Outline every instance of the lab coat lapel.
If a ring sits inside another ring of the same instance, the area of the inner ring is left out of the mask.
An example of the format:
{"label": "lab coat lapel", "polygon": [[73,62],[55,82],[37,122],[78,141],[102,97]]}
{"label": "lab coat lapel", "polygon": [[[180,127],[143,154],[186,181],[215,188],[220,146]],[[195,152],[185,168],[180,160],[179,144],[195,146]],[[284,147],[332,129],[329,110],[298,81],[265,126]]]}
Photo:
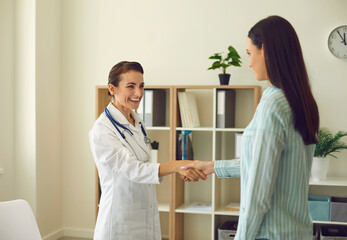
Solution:
{"label": "lab coat lapel", "polygon": [[143,148],[143,146],[141,146],[141,143],[135,139],[135,136],[131,136],[131,134],[127,132],[126,133],[126,140],[129,145],[130,145],[133,152],[137,157],[140,161],[146,162],[149,161],[149,155],[150,157],[149,151],[146,151],[146,148]]}
{"label": "lab coat lapel", "polygon": [[[129,150],[133,152],[133,154],[137,156],[137,157],[140,161],[147,162],[149,159],[150,154],[149,150],[144,141],[144,137],[143,139],[138,139],[137,140],[138,136],[134,136],[130,133],[119,127],[119,129],[124,135],[125,133],[126,138],[125,140],[123,139],[116,129],[115,130],[116,133],[123,143],[130,146]],[[121,112],[111,103],[107,106],[109,110],[114,119],[131,130],[132,131],[134,135],[138,135],[137,131],[139,130],[137,129],[136,129],[132,126]],[[139,119],[137,115],[133,112],[132,113],[133,117],[135,118],[135,122],[138,123]],[[141,130],[141,135],[143,135],[142,132]]]}

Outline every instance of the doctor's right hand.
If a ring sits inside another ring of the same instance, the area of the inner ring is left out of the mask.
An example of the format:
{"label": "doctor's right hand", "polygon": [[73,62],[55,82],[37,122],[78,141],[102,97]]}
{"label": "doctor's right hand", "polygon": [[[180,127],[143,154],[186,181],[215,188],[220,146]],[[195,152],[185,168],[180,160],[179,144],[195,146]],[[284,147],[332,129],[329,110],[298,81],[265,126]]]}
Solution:
{"label": "doctor's right hand", "polygon": [[184,165],[188,165],[193,163],[195,161],[185,160],[179,160],[181,167],[178,173],[180,174],[182,179],[186,181],[192,181],[196,182],[200,179],[202,180],[206,180],[207,178],[206,174],[201,170],[193,168],[183,168]]}
{"label": "doctor's right hand", "polygon": [[215,173],[214,166],[214,162],[212,161],[200,161],[194,160],[196,161],[190,161],[190,163],[186,164],[183,167],[182,165],[182,169],[192,169],[192,168],[196,170],[203,171],[204,174],[207,175],[214,173]]}

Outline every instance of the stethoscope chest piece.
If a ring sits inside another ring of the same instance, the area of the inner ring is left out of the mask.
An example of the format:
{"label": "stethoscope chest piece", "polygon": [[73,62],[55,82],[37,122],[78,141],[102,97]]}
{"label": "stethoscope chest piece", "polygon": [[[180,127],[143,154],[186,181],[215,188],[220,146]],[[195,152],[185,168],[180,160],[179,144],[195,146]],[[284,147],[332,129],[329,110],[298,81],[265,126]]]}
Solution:
{"label": "stethoscope chest piece", "polygon": [[150,138],[147,136],[146,137],[145,135],[144,140],[146,144],[150,144],[152,142]]}

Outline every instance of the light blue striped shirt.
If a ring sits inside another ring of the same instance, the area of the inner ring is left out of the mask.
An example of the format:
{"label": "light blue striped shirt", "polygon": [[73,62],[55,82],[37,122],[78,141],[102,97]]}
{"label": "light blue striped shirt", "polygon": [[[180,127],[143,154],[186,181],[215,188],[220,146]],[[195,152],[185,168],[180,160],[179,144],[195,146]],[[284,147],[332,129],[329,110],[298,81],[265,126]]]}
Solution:
{"label": "light blue striped shirt", "polygon": [[252,120],[244,132],[242,139],[241,160],[221,160],[215,162],[215,170],[218,177],[241,177],[241,197],[239,223],[235,240],[252,240],[258,238],[294,240],[312,239],[312,222],[308,208],[308,190],[310,173],[314,150],[314,145],[305,145],[300,134],[294,128],[291,108],[282,90],[273,86],[265,90]]}

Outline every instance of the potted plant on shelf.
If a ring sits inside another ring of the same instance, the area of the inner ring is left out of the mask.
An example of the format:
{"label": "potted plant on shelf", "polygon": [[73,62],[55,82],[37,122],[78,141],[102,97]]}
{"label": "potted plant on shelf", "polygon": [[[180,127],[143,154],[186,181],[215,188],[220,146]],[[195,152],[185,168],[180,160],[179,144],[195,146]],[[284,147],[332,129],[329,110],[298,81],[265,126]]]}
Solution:
{"label": "potted plant on shelf", "polygon": [[230,67],[231,66],[240,67],[242,62],[241,63],[241,58],[235,48],[229,45],[227,54],[224,58],[222,54],[223,53],[216,53],[208,58],[212,59],[217,61],[213,62],[212,66],[208,68],[208,70],[212,70],[221,68],[222,70],[222,74],[219,74],[220,84],[223,85],[227,85],[229,84],[230,74],[226,73],[226,68]]}
{"label": "potted plant on shelf", "polygon": [[321,181],[326,179],[327,173],[329,166],[329,160],[328,155],[337,158],[331,153],[339,152],[344,149],[347,149],[347,145],[339,140],[343,137],[347,136],[347,132],[339,131],[334,135],[326,128],[320,128],[318,132],[318,142],[315,149],[311,172],[313,181]]}

